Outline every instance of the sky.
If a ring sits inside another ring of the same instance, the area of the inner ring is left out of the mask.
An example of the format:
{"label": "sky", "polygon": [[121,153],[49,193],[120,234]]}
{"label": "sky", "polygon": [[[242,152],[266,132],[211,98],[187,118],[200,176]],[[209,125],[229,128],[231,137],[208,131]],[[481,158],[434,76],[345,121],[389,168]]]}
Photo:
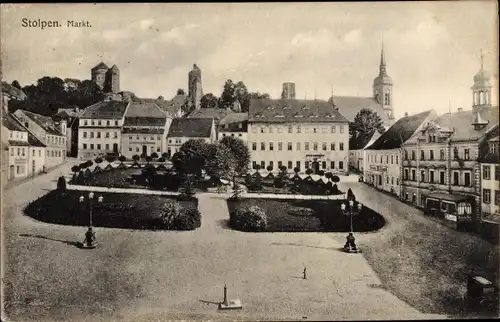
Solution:
{"label": "sky", "polygon": [[[441,114],[461,107],[471,109],[473,76],[481,68],[480,49],[484,54],[484,66],[492,76],[494,104],[498,104],[498,22],[496,1],[439,2],[292,3],[242,3],[174,4],[19,4],[1,5],[1,54],[3,79],[9,82],[17,79],[23,87],[44,76],[67,78],[90,79],[90,69],[103,60],[110,68],[114,63],[120,68],[120,89],[134,92],[137,96],[155,98],[161,95],[168,99],[174,96],[178,88],[187,89],[187,74],[195,63],[202,69],[203,92],[219,96],[225,80],[243,81],[249,90],[269,93],[274,98],[279,98],[283,82],[295,82],[297,98],[328,99],[333,91],[335,95],[371,97],[373,80],[378,74],[382,42],[386,53],[387,71],[394,81],[393,97],[395,117],[432,109]],[[22,26],[22,18],[34,20],[59,21],[63,26],[59,28],[30,28]],[[88,21],[91,27],[66,27],[67,20]]]}

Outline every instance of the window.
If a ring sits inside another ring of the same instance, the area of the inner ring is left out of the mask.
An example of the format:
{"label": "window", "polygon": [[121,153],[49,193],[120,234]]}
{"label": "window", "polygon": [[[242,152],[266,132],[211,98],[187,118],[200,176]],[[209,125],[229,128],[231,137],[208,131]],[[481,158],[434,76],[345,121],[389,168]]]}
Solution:
{"label": "window", "polygon": [[391,164],[393,164],[394,159],[394,155],[391,155]]}
{"label": "window", "polygon": [[297,133],[301,133],[301,127],[299,124],[297,127]]}
{"label": "window", "polygon": [[20,156],[20,148],[17,148],[17,156]]}
{"label": "window", "polygon": [[430,150],[430,159],[431,161],[434,160],[434,151],[432,150]]}
{"label": "window", "polygon": [[404,159],[407,160],[408,160],[408,152],[406,149],[404,152]]}
{"label": "window", "polygon": [[440,149],[440,160],[443,160],[441,161],[445,160],[445,151],[444,149]]}
{"label": "window", "polygon": [[466,148],[465,150],[464,148],[464,160],[470,160],[470,149]]}
{"label": "window", "polygon": [[[273,128],[271,125],[269,128],[269,133],[273,133]],[[234,135],[233,134],[233,136],[234,136]]]}
{"label": "window", "polygon": [[500,192],[499,190],[495,190],[495,205],[500,205]]}
{"label": "window", "polygon": [[115,120],[115,126],[118,126],[118,120]]}
{"label": "window", "polygon": [[464,175],[464,184],[466,187],[470,187],[471,185],[471,174],[469,172],[465,172]]}
{"label": "window", "polygon": [[41,156],[41,152],[43,151],[39,150],[38,149],[39,154],[38,152],[39,156]]}
{"label": "window", "polygon": [[483,165],[483,179],[486,180],[490,180],[491,178],[491,169],[489,165]]}
{"label": "window", "polygon": [[389,177],[386,177],[386,184],[389,184]]}
{"label": "window", "polygon": [[105,144],[105,150],[109,150],[109,144]]}
{"label": "window", "polygon": [[494,143],[490,143],[489,150],[491,154],[498,154],[499,146],[500,145],[496,142],[492,142]]}
{"label": "window", "polygon": [[415,181],[416,181],[416,170],[412,169],[411,171],[412,175],[412,179],[410,180]]}
{"label": "window", "polygon": [[137,148],[136,146],[136,152],[139,152],[140,151],[138,146]]}
{"label": "window", "polygon": [[90,144],[90,149],[93,150],[94,148],[94,144]]}
{"label": "window", "polygon": [[324,141],[322,144],[322,150],[325,151],[327,150],[327,145]]}
{"label": "window", "polygon": [[257,150],[257,143],[256,142],[252,142],[252,150],[255,151]]}
{"label": "window", "polygon": [[325,169],[326,169],[326,161],[322,161],[322,168]]}
{"label": "window", "polygon": [[101,120],[98,120],[98,126],[101,126]]}
{"label": "window", "polygon": [[399,185],[399,178],[396,178],[396,185]]}
{"label": "window", "polygon": [[282,161],[278,161],[278,170],[281,166],[282,168]]}
{"label": "window", "polygon": [[87,144],[83,144],[83,148],[84,150],[87,149]]}
{"label": "window", "polygon": [[335,161],[331,161],[330,167],[331,169],[335,169]]}
{"label": "window", "polygon": [[391,177],[391,185],[394,185],[394,177]]}
{"label": "window", "polygon": [[331,133],[336,133],[336,126],[331,126]]}
{"label": "window", "polygon": [[283,142],[282,144],[282,142],[278,142],[278,151],[281,151],[282,149]]}
{"label": "window", "polygon": [[313,133],[317,133],[317,128],[313,128]]}
{"label": "window", "polygon": [[292,169],[293,165],[292,166],[292,161],[288,161],[288,169]]}
{"label": "window", "polygon": [[101,144],[97,144],[97,149],[100,150],[101,150]]}
{"label": "window", "polygon": [[316,151],[318,150],[318,145],[315,141],[313,144],[313,150]]}
{"label": "window", "polygon": [[114,137],[115,139],[118,138],[118,132],[114,132]]}
{"label": "window", "polygon": [[344,126],[340,126],[340,131],[338,132],[343,133],[344,133]]}
{"label": "window", "polygon": [[453,172],[453,183],[454,185],[458,185],[460,184],[459,179],[459,173],[457,172]]}
{"label": "window", "polygon": [[398,158],[399,160],[398,155],[396,155],[396,164],[400,163],[398,161]]}
{"label": "window", "polygon": [[274,165],[273,161],[269,161],[269,165],[271,168],[275,168],[272,166]]}
{"label": "window", "polygon": [[415,160],[416,158],[415,154],[415,150],[412,150],[411,153],[411,160]]}
{"label": "window", "polygon": [[101,138],[101,132],[97,132],[97,138]]}
{"label": "window", "polygon": [[292,126],[288,126],[288,133],[292,133],[293,131],[293,127]]}
{"label": "window", "polygon": [[83,138],[87,138],[87,132],[83,132]]}
{"label": "window", "polygon": [[263,142],[261,142],[261,151],[265,150],[265,143]]}
{"label": "window", "polygon": [[269,145],[269,150],[272,151],[274,150],[274,147],[273,142],[270,142]]}
{"label": "window", "polygon": [[92,127],[93,126],[95,125],[95,121],[93,119],[91,122]]}
{"label": "window", "polygon": [[339,169],[342,170],[343,170],[343,161],[339,161]]}
{"label": "window", "polygon": [[161,140],[161,136],[159,134],[156,139],[159,140]]}
{"label": "window", "polygon": [[94,138],[94,132],[90,132],[90,138]]}
{"label": "window", "polygon": [[420,160],[425,160],[425,151],[421,150],[420,153],[421,151],[420,156]]}
{"label": "window", "polygon": [[339,150],[342,150],[340,151],[344,150],[344,143],[339,143]]}
{"label": "window", "polygon": [[496,181],[500,181],[500,166],[496,165],[495,166],[495,179]]}
{"label": "window", "polygon": [[288,142],[288,143],[287,147],[288,151],[292,151],[292,142]]}
{"label": "window", "polygon": [[301,162],[300,161],[296,161],[296,167],[300,169]]}
{"label": "window", "polygon": [[305,168],[308,169],[309,169],[309,161],[305,161]]}
{"label": "window", "polygon": [[439,183],[441,184],[445,184],[445,172],[443,171],[438,172],[440,173],[440,178]]}
{"label": "window", "polygon": [[390,95],[389,93],[385,93],[384,98],[384,105],[388,105],[392,104],[390,102]]}
{"label": "window", "polygon": [[491,202],[491,190],[489,189],[483,189],[483,203],[485,203],[490,204]]}
{"label": "window", "polygon": [[84,120],[84,125],[87,126],[88,125],[88,121],[86,120]]}
{"label": "window", "polygon": [[330,146],[330,148],[333,152],[335,149],[335,143],[331,143]]}
{"label": "window", "polygon": [[301,144],[302,143],[298,142],[296,144],[296,150],[299,151],[301,150]]}
{"label": "window", "polygon": [[421,170],[420,177],[420,182],[425,182],[425,170]]}
{"label": "window", "polygon": [[305,142],[305,150],[308,151],[309,151],[309,142]]}
{"label": "window", "polygon": [[32,155],[33,156],[35,156],[35,152],[36,152],[33,148]]}
{"label": "window", "polygon": [[282,133],[283,129],[280,127],[278,127],[277,130],[278,133]]}
{"label": "window", "polygon": [[105,134],[105,138],[109,138],[109,132],[106,132]]}
{"label": "window", "polygon": [[252,168],[255,169],[257,165],[257,162],[256,161],[252,161]]}
{"label": "window", "polygon": [[387,154],[386,159],[386,164],[389,164],[389,157]]}
{"label": "window", "polygon": [[261,168],[264,169],[265,167],[265,161],[261,161]]}
{"label": "window", "polygon": [[434,183],[434,172],[435,171],[431,170],[429,172],[429,178],[430,176],[429,181],[430,183]]}
{"label": "window", "polygon": [[262,126],[260,129],[260,133],[264,133],[264,129]]}

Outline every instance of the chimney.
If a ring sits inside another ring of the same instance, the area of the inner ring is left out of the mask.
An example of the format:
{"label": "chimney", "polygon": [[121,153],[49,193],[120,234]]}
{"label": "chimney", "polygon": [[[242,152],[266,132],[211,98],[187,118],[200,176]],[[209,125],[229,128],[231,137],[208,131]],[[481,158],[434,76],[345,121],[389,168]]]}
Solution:
{"label": "chimney", "polygon": [[408,117],[408,112],[405,112],[404,117]]}
{"label": "chimney", "polygon": [[462,112],[463,110],[462,106],[461,108],[460,106],[458,109],[458,112]]}

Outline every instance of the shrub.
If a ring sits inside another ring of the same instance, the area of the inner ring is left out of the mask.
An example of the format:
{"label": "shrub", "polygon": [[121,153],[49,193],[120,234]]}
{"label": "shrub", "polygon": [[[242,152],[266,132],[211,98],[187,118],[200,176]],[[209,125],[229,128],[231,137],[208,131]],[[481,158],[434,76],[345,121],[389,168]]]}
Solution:
{"label": "shrub", "polygon": [[200,212],[196,209],[188,208],[182,208],[182,214],[173,220],[173,225],[171,229],[176,230],[193,230],[201,226],[201,216]]}
{"label": "shrub", "polygon": [[84,175],[88,178],[92,176],[92,174],[91,170],[87,168],[85,171]]}
{"label": "shrub", "polygon": [[136,154],[137,155],[133,155],[132,158],[132,160],[136,162],[140,160],[140,156]]}
{"label": "shrub", "polygon": [[182,183],[180,188],[181,196],[184,197],[193,197],[196,193],[196,189],[198,182],[198,181],[195,175],[187,175]]}
{"label": "shrub", "polygon": [[75,173],[75,174],[80,171],[80,167],[76,165],[75,165],[71,167],[71,171]]}
{"label": "shrub", "polygon": [[306,169],[306,172],[304,172],[308,175],[311,175],[312,174],[312,170],[310,169]]}
{"label": "shrub", "polygon": [[57,190],[64,192],[65,192],[67,187],[66,182],[66,180],[64,176],[60,176],[58,179],[57,184]]}
{"label": "shrub", "polygon": [[336,175],[334,175],[331,177],[331,181],[335,183],[336,183],[340,182],[340,178]]}
{"label": "shrub", "polygon": [[147,164],[141,171],[144,178],[148,178],[148,179],[152,177],[156,174],[156,168],[151,164]]}
{"label": "shrub", "polygon": [[167,229],[172,229],[174,224],[174,220],[180,220],[177,218],[183,215],[183,209],[178,201],[168,201],[163,204],[159,210],[158,218],[156,220],[160,228]]}
{"label": "shrub", "polygon": [[298,216],[311,216],[315,213],[314,212],[312,209],[304,207],[293,207],[287,212],[291,215]]}
{"label": "shrub", "polygon": [[267,217],[263,209],[257,206],[249,206],[251,207],[240,208],[231,214],[230,219],[231,226],[235,229],[252,232],[263,231],[267,230]]}
{"label": "shrub", "polygon": [[266,169],[268,172],[272,172],[273,170],[273,166],[269,165],[269,167],[268,165]]}
{"label": "shrub", "polygon": [[165,162],[166,161],[165,158],[161,157],[157,160],[160,162]]}
{"label": "shrub", "polygon": [[166,160],[168,159],[168,153],[164,152],[165,153],[162,153],[161,157]]}

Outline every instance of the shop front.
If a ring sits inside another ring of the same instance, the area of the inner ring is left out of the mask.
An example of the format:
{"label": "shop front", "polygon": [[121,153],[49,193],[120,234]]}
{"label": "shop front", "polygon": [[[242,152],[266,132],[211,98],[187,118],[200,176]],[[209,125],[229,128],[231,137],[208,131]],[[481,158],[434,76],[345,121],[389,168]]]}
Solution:
{"label": "shop front", "polygon": [[456,224],[456,228],[460,230],[467,230],[473,226],[473,220],[474,198],[475,197],[471,196],[434,192],[427,195],[424,195],[425,205],[424,209],[426,214],[457,223]]}

